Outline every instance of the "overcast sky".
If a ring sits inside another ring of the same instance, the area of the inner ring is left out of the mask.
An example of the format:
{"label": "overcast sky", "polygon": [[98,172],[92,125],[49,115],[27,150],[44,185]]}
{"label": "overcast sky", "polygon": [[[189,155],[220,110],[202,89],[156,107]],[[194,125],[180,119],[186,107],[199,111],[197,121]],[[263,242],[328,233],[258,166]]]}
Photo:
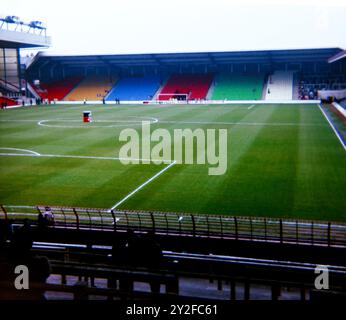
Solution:
{"label": "overcast sky", "polygon": [[48,50],[63,54],[101,54],[134,53],[191,52],[276,49],[332,47],[346,48],[346,0],[327,0],[323,1],[311,0],[272,0],[265,1],[243,0],[239,1],[221,0],[94,0],[77,1],[73,0],[1,0],[0,14],[5,15],[15,15],[26,21],[39,20],[46,23],[48,33],[52,38],[52,47]]}

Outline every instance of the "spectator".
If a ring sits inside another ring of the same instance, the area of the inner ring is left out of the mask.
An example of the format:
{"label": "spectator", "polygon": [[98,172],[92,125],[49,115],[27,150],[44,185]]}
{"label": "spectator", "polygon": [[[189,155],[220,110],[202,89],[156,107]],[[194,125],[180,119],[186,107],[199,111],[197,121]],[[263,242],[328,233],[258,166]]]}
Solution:
{"label": "spectator", "polygon": [[30,283],[30,287],[36,286],[35,290],[30,290],[30,299],[39,300],[45,300],[44,294],[46,290],[42,287],[45,283],[51,272],[51,267],[49,261],[46,257],[40,256],[36,256],[31,258],[28,266],[30,271],[30,275],[29,279]]}
{"label": "spectator", "polygon": [[13,247],[13,251],[15,254],[19,254],[21,256],[27,256],[30,252],[31,246],[32,248],[33,241],[31,237],[31,227],[28,219],[25,219],[22,227],[15,231],[13,237],[12,243]]}
{"label": "spectator", "polygon": [[45,229],[48,225],[48,220],[44,217],[42,213],[40,212],[38,215],[38,227],[40,230]]}
{"label": "spectator", "polygon": [[48,224],[54,224],[54,216],[52,211],[50,207],[45,207],[45,211],[43,215],[46,220],[47,220]]}

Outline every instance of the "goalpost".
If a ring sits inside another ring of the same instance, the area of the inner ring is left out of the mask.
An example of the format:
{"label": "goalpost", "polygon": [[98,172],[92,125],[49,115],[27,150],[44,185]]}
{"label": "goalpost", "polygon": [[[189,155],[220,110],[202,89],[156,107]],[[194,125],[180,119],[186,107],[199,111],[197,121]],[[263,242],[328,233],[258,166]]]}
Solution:
{"label": "goalpost", "polygon": [[184,93],[159,93],[156,98],[156,102],[161,103],[185,103],[189,101],[190,94]]}

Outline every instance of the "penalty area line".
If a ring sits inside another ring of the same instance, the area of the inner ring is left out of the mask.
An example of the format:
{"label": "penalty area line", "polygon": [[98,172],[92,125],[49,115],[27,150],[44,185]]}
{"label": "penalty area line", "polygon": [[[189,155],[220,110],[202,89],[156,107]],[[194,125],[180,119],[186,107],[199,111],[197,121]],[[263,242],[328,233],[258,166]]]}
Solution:
{"label": "penalty area line", "polygon": [[[26,154],[29,155],[40,156],[40,154],[32,150],[26,149],[14,148],[4,147],[0,147],[0,150],[7,150],[18,151],[22,151],[26,152],[25,156]],[[23,154],[19,154],[17,155],[21,155]]]}
{"label": "penalty area line", "polygon": [[250,106],[246,109],[251,109],[256,106],[255,105],[255,104],[254,104]]}
{"label": "penalty area line", "polygon": [[[95,156],[73,155],[69,155],[47,154],[40,154],[33,151],[22,149],[15,149],[17,150],[21,150],[29,152],[29,151],[32,153],[1,153],[0,151],[0,156],[6,156],[11,157],[9,156],[18,157],[30,157],[51,158],[61,158],[82,159],[107,160],[115,160],[120,161],[124,160],[129,161],[137,161],[139,162],[144,161],[156,164],[156,163],[161,164],[159,163],[169,164],[173,162],[170,160],[152,159],[134,158],[112,157]],[[0,148],[1,149],[11,149],[9,148]]]}
{"label": "penalty area line", "polygon": [[149,179],[134,190],[121,200],[108,210],[108,212],[115,209],[119,206],[136,193],[147,185],[159,176],[176,164],[176,161],[174,161],[171,163],[166,167],[157,173]]}

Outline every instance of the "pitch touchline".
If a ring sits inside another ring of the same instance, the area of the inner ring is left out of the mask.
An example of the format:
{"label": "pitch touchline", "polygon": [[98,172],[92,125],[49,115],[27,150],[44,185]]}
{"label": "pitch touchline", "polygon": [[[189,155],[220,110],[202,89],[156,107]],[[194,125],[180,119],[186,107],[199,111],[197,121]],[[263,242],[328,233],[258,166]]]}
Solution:
{"label": "pitch touchline", "polygon": [[176,161],[173,161],[173,162],[163,169],[156,174],[141,185],[134,190],[108,210],[110,211],[115,209],[119,206],[129,198],[132,196],[144,187],[155,179],[170,168],[176,164]]}
{"label": "pitch touchline", "polygon": [[319,103],[318,106],[320,110],[326,119],[332,129],[340,142],[345,151],[346,151],[346,146],[343,140],[334,126],[329,119],[324,111],[321,107]]}

